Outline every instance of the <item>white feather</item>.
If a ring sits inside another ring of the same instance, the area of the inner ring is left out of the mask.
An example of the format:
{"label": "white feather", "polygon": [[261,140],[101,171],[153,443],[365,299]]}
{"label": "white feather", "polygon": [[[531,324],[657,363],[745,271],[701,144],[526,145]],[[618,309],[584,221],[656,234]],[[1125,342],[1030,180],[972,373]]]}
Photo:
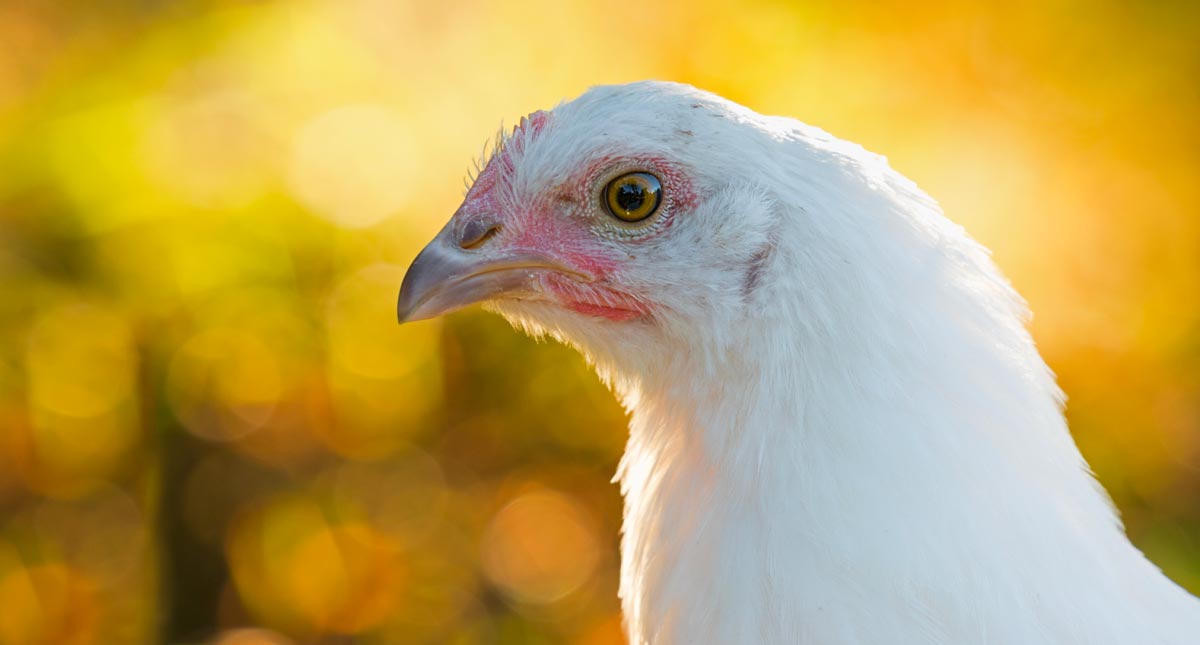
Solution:
{"label": "white feather", "polygon": [[630,638],[634,644],[759,643],[864,644],[1200,644],[1200,603],[1170,581],[1129,543],[1114,510],[1073,443],[1061,412],[1063,397],[1025,327],[1025,306],[978,243],[943,216],[936,203],[877,156],[791,119],[767,117],[689,86],[649,82],[595,89],[555,109],[544,133],[515,154],[514,191],[537,195],[586,160],[617,153],[678,159],[695,183],[699,204],[666,234],[644,243],[620,276],[657,306],[652,323],[615,323],[582,317],[541,302],[501,302],[493,305],[528,332],[549,333],[582,349],[631,413],[629,444],[617,474],[626,501],[620,591]]}

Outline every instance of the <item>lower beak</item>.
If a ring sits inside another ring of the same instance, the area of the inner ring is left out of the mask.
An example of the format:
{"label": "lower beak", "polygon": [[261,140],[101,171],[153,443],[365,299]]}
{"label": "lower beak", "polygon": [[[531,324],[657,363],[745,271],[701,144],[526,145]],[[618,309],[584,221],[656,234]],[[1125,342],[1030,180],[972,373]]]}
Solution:
{"label": "lower beak", "polygon": [[538,271],[552,271],[567,274],[576,279],[590,282],[591,278],[569,269],[541,255],[529,253],[490,255],[484,249],[464,250],[453,242],[452,225],[448,225],[418,255],[409,268],[403,280],[397,304],[398,319],[402,323],[432,318],[472,304],[507,296],[534,295]]}

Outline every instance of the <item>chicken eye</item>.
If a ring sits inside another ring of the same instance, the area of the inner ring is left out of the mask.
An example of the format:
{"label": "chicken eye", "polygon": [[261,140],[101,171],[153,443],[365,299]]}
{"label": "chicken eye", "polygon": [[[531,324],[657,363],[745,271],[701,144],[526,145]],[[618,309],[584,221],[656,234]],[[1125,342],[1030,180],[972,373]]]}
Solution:
{"label": "chicken eye", "polygon": [[624,222],[638,222],[650,217],[657,209],[661,201],[662,187],[658,178],[651,174],[643,172],[635,172],[620,176],[608,183],[604,193],[604,202],[611,215]]}

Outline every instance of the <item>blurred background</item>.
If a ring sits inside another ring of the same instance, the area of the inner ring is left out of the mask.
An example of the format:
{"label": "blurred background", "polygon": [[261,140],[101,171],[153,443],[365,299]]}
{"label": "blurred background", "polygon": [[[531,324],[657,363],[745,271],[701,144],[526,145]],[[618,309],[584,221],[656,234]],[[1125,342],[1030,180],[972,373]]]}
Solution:
{"label": "blurred background", "polygon": [[616,592],[620,498],[611,478],[625,439],[624,415],[575,353],[522,338],[498,318],[470,310],[439,321],[396,326],[393,306],[404,268],[457,207],[467,166],[499,126],[598,84],[654,77],[694,83],[765,113],[792,115],[884,154],[988,247],[1036,312],[1032,332],[1070,398],[1068,412],[1076,440],[1119,506],[1133,541],[1181,585],[1200,593],[1200,46],[1199,3],[1016,2],[992,10],[976,3],[715,2],[611,3],[530,2],[3,0],[0,20],[0,643],[10,644],[621,643]]}

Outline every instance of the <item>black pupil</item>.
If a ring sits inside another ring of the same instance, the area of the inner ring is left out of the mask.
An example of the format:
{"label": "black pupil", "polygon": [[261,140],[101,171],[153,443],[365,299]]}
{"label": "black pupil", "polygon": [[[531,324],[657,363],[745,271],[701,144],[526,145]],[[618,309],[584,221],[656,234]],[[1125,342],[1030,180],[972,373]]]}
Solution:
{"label": "black pupil", "polygon": [[630,181],[621,184],[618,189],[615,201],[620,208],[628,213],[636,212],[641,208],[646,199],[646,192],[644,187],[639,183]]}

